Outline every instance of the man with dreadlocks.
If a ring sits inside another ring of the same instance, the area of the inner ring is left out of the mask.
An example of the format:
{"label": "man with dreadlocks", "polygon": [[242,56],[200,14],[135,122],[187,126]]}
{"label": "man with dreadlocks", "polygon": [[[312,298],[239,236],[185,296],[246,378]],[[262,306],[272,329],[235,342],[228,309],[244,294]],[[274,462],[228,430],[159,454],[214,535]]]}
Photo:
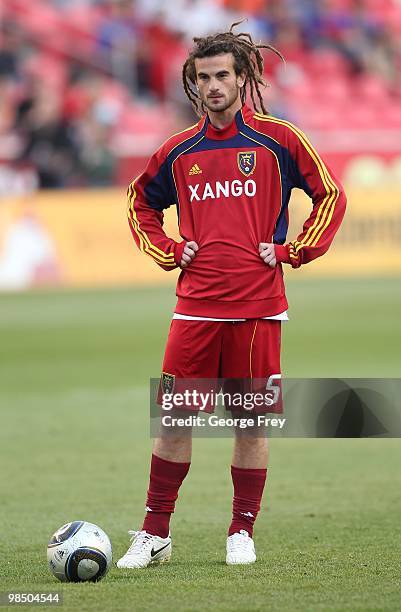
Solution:
{"label": "man with dreadlocks", "polygon": [[[324,254],[329,247],[344,215],[345,197],[342,187],[302,132],[286,121],[267,115],[260,88],[264,85],[261,47],[280,53],[268,45],[256,45],[248,33],[234,33],[234,23],[229,32],[194,39],[195,45],[183,67],[183,85],[190,102],[201,117],[197,124],[170,138],[151,158],[145,170],[129,187],[129,221],[136,245],[166,271],[181,267],[177,288],[178,299],[165,351],[161,388],[171,392],[184,379],[280,379],[280,321],[287,319],[282,263],[296,268]],[[171,555],[170,519],[180,487],[189,470],[191,458],[191,431],[179,431],[173,437],[162,429],[153,449],[145,519],[141,531],[131,532],[132,542],[127,552],[116,564],[122,568],[137,568],[168,560]],[[256,560],[252,528],[259,510],[266,478],[268,450],[266,436],[245,435],[238,428],[235,438],[231,470],[234,491],[232,520],[228,530],[226,562],[230,564],[249,564]],[[296,240],[286,243],[289,201],[292,188],[301,188],[311,197],[313,208]],[[177,207],[181,243],[173,240],[163,232],[163,211],[174,203]],[[249,94],[254,111],[245,103]]]}

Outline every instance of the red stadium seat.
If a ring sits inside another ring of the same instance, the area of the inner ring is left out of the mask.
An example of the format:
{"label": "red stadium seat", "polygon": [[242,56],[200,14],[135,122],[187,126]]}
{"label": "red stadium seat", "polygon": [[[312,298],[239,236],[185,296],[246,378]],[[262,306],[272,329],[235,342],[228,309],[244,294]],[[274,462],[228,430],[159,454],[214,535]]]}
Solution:
{"label": "red stadium seat", "polygon": [[341,124],[341,119],[337,107],[330,105],[325,105],[315,101],[315,104],[308,104],[301,108],[301,107],[296,108],[296,120],[305,128],[324,130],[334,129]]}
{"label": "red stadium seat", "polygon": [[341,78],[346,73],[347,67],[346,61],[344,59],[337,51],[329,48],[320,48],[322,49],[317,49],[310,53],[307,59],[307,63],[305,66],[309,75],[313,77],[330,79],[337,78]]}
{"label": "red stadium seat", "polygon": [[314,95],[321,100],[325,100],[325,103],[341,105],[342,104],[349,99],[350,93],[350,86],[348,80],[341,77],[333,79],[327,79],[326,76],[324,78],[315,82],[314,85],[315,90]]}
{"label": "red stadium seat", "polygon": [[382,104],[388,101],[388,95],[387,88],[382,79],[374,75],[364,75],[354,82],[354,86],[360,97],[369,103]]}
{"label": "red stadium seat", "polygon": [[380,116],[383,126],[387,126],[397,128],[401,128],[401,103],[398,101],[390,101],[386,106],[382,108]]}
{"label": "red stadium seat", "polygon": [[363,128],[361,129],[377,128],[381,121],[375,108],[369,104],[364,103],[362,99],[354,104],[351,104],[344,108],[339,119],[339,120],[344,128]]}

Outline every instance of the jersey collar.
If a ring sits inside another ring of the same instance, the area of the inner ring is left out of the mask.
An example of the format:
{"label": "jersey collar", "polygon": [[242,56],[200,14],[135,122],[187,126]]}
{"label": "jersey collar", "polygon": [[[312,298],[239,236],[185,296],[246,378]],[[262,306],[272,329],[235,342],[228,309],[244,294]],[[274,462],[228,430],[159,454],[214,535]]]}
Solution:
{"label": "jersey collar", "polygon": [[207,114],[203,116],[198,125],[201,132],[205,128],[205,136],[210,139],[215,140],[225,140],[236,136],[243,125],[248,120],[253,117],[253,112],[245,104],[236,114],[232,122],[224,128],[220,129],[217,128],[212,125]]}

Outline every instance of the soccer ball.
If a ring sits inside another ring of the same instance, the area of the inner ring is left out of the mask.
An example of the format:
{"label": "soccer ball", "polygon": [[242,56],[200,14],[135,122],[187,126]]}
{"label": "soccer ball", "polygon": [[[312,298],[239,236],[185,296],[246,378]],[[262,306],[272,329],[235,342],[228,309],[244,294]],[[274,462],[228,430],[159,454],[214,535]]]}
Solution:
{"label": "soccer ball", "polygon": [[97,581],[104,577],[110,567],[112,560],[112,552],[111,543],[105,532],[94,524],[84,521],[74,521],[64,525],[57,530],[51,538],[47,547],[47,558],[50,570],[59,581],[70,582]]}

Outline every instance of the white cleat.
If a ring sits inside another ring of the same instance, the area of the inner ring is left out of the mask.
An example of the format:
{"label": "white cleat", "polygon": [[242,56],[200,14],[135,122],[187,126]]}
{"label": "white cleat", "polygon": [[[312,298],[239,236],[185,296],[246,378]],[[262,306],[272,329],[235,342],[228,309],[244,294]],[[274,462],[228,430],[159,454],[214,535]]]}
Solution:
{"label": "white cleat", "polygon": [[144,568],[152,564],[164,563],[169,561],[171,556],[172,546],[170,534],[167,538],[162,538],[158,536],[149,534],[145,531],[131,531],[127,531],[131,537],[131,543],[127,552],[117,563],[117,568],[126,568],[131,569]]}
{"label": "white cleat", "polygon": [[226,564],[230,565],[239,564],[253,564],[256,560],[255,548],[253,540],[245,530],[240,530],[240,532],[233,534],[227,538],[227,547]]}

